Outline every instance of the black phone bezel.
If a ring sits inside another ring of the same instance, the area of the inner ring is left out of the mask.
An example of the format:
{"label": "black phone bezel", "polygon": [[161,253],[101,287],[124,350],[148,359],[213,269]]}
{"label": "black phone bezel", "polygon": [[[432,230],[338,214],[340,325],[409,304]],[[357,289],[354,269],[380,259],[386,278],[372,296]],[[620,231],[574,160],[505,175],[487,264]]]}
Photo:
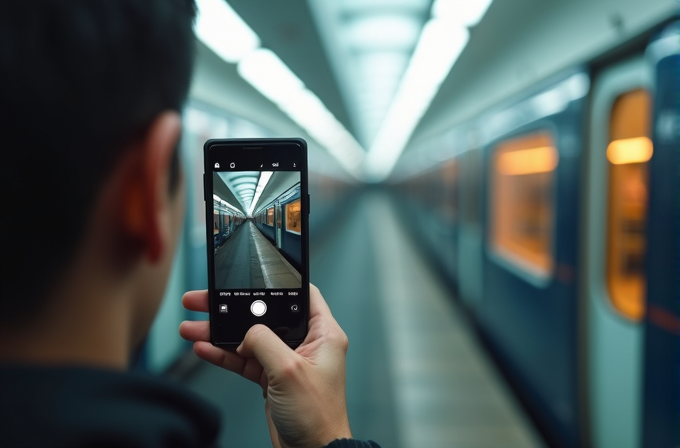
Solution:
{"label": "black phone bezel", "polygon": [[212,187],[212,167],[210,157],[210,151],[220,147],[224,151],[239,151],[256,150],[265,147],[274,149],[278,146],[295,147],[300,151],[300,188],[302,225],[301,238],[302,269],[301,276],[301,290],[303,309],[299,310],[300,316],[305,323],[304,334],[301,338],[289,339],[282,335],[282,340],[293,349],[302,343],[308,332],[309,308],[309,206],[307,142],[299,138],[272,138],[230,139],[209,139],[204,145],[204,180],[203,184],[206,219],[206,251],[208,271],[209,314],[210,322],[210,340],[213,345],[230,350],[234,350],[241,344],[242,340],[234,341],[217,341],[213,338],[214,333],[213,328],[218,301],[216,296],[214,262],[214,247],[212,223],[213,218]]}

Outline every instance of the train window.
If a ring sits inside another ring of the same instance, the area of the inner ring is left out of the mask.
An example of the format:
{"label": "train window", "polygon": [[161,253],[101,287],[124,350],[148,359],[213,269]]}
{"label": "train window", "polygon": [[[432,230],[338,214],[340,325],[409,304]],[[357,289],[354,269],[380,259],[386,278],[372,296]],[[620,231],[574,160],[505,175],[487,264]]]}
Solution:
{"label": "train window", "polygon": [[300,198],[290,203],[286,204],[286,230],[297,234],[301,234],[301,221],[300,217],[301,209],[301,203]]}
{"label": "train window", "polygon": [[491,214],[493,220],[491,226],[493,247],[502,255],[538,276],[548,276],[553,266],[552,237],[554,222],[554,213],[552,197],[555,170],[558,164],[558,154],[551,136],[547,131],[541,131],[502,142],[495,149],[493,159]]}
{"label": "train window", "polygon": [[267,225],[273,226],[274,222],[274,208],[272,207],[268,209],[267,210]]}
{"label": "train window", "polygon": [[609,180],[608,187],[606,281],[610,299],[614,307],[625,316],[633,320],[640,320],[644,314],[646,278],[643,269],[646,247],[645,230],[649,180],[648,164],[653,152],[653,146],[649,136],[649,125],[648,118],[651,113],[651,100],[649,92],[639,89],[620,95],[613,104],[610,119],[609,142],[607,152]]}

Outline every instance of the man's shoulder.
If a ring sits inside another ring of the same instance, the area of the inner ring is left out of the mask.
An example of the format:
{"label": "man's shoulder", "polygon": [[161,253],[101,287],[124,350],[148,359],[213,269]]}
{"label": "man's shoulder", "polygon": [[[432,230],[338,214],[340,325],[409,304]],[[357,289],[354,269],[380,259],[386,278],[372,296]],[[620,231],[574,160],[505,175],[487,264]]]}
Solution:
{"label": "man's shoulder", "polygon": [[214,445],[219,427],[219,416],[217,411],[192,393],[170,383],[149,376],[87,367],[43,367],[0,364],[0,420],[6,423],[0,426],[0,446],[127,446],[162,447],[166,445],[200,447]]}

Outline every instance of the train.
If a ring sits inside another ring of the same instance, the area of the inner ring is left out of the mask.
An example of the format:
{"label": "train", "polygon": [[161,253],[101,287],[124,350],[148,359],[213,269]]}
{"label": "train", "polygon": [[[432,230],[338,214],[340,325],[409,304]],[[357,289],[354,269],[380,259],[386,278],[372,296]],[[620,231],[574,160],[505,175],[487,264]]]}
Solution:
{"label": "train", "polygon": [[259,208],[253,214],[253,219],[256,226],[262,233],[298,271],[302,273],[302,263],[301,252],[302,248],[301,225],[301,188],[298,182],[271,201]]}
{"label": "train", "polygon": [[507,380],[551,447],[588,448],[680,447],[680,159],[680,23],[676,15],[586,61],[544,79],[532,87],[448,130],[411,143],[390,181],[405,222],[441,276],[447,281]]}
{"label": "train", "polygon": [[246,219],[242,213],[232,208],[227,207],[225,203],[214,198],[213,201],[213,208],[214,212],[213,217],[213,229],[214,245],[215,251],[229,239],[234,232]]}

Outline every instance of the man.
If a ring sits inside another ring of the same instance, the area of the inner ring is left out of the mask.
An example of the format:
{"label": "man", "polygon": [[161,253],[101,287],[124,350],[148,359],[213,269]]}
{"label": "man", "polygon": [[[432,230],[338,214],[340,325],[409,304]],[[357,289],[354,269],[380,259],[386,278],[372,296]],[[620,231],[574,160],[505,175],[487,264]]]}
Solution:
{"label": "man", "polygon": [[[26,0],[0,3],[0,121],[3,150],[0,165],[0,245],[3,261],[0,302],[0,447],[156,447],[213,446],[216,439],[219,419],[212,408],[187,391],[151,378],[127,373],[129,358],[149,330],[164,291],[182,221],[184,201],[177,146],[181,130],[180,111],[190,83],[194,41],[192,26],[195,12],[192,0]],[[347,340],[316,288],[312,288],[309,338],[294,352],[264,326],[252,327],[238,351],[230,353],[209,345],[207,322],[185,322],[179,330],[183,337],[195,341],[194,350],[200,357],[262,385],[273,446],[279,447],[376,446],[352,440],[346,412],[344,366]],[[207,292],[189,292],[182,301],[191,310],[207,311]]]}

